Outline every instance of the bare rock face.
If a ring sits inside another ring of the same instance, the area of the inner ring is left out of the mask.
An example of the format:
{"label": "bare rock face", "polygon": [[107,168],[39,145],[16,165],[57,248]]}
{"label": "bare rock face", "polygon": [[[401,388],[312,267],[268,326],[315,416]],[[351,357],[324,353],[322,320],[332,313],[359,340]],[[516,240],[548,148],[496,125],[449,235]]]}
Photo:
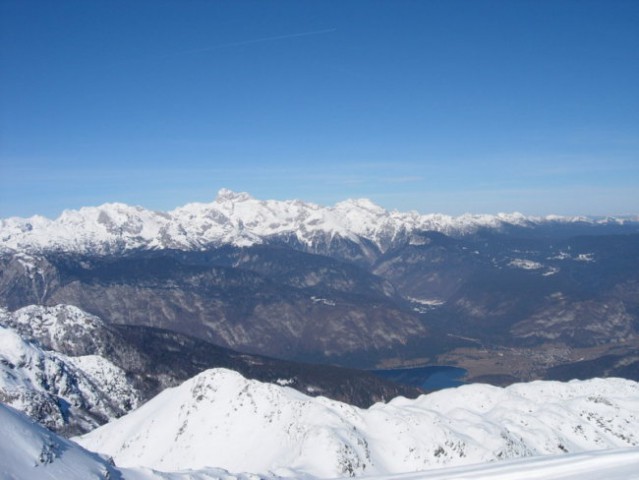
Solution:
{"label": "bare rock face", "polygon": [[32,255],[19,252],[4,255],[0,255],[0,295],[2,299],[2,305],[12,310],[31,304],[44,304],[50,291],[54,291],[59,285],[59,281],[57,268],[49,262],[44,255]]}
{"label": "bare rock face", "polygon": [[[427,329],[414,313],[403,309],[390,283],[359,268],[328,258],[276,247],[270,250],[258,247],[246,250],[233,249],[229,254],[168,252],[134,254],[123,257],[84,257],[52,255],[47,258],[38,257],[38,261],[46,264],[55,280],[38,290],[29,282],[18,283],[7,275],[5,286],[13,308],[18,300],[31,301],[39,294],[39,302],[47,305],[68,304],[75,305],[115,324],[141,325],[169,329],[204,339],[225,347],[290,359],[324,359],[375,355],[394,346],[404,345],[427,334]],[[6,259],[7,264],[16,264],[14,259]]]}

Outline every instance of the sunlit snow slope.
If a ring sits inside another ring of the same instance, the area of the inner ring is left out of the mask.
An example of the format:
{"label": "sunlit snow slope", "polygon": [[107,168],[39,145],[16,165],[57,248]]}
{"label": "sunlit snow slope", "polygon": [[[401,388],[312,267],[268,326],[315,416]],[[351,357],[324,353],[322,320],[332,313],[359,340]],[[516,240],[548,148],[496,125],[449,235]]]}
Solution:
{"label": "sunlit snow slope", "polygon": [[177,472],[157,472],[147,468],[131,469],[117,468],[109,459],[86,450],[73,442],[61,437],[37,424],[20,412],[0,403],[0,480],[259,480],[257,475],[232,475],[222,469],[210,468],[197,471]]}
{"label": "sunlit snow slope", "polygon": [[626,448],[628,449],[608,450],[584,453],[539,457],[469,466],[448,468],[405,474],[367,477],[371,480],[550,480],[634,480],[639,479],[639,448]]}
{"label": "sunlit snow slope", "polygon": [[212,466],[232,471],[271,472],[285,476],[307,474],[322,478],[353,475],[382,475],[532,456],[639,446],[639,383],[619,379],[521,384],[502,389],[485,385],[471,385],[423,396],[416,400],[398,398],[387,404],[377,404],[366,410],[322,398],[311,398],[290,389],[248,380],[229,370],[215,369],[207,371],[173,389],[166,390],[139,409],[78,439],[84,447],[112,455],[118,465],[135,467],[142,465],[165,471]]}
{"label": "sunlit snow slope", "polygon": [[68,480],[121,479],[119,472],[103,458],[80,447],[74,443],[59,436],[30,420],[23,414],[0,403],[0,478],[4,480],[26,480],[63,479]]}
{"label": "sunlit snow slope", "polygon": [[[0,403],[0,423],[2,434],[0,441],[0,478],[15,480],[98,480],[257,480],[261,478],[268,480],[282,479],[274,475],[232,474],[220,469],[210,468],[177,472],[160,472],[145,468],[128,469],[114,466],[111,461],[86,450],[72,442],[62,438],[38,425],[22,414]],[[501,480],[505,479],[584,480],[631,480],[639,478],[639,448],[630,448],[621,450],[602,451],[510,461],[448,469],[440,469],[415,473],[374,477],[378,480],[439,480],[466,479]],[[296,477],[310,480],[309,476]]]}

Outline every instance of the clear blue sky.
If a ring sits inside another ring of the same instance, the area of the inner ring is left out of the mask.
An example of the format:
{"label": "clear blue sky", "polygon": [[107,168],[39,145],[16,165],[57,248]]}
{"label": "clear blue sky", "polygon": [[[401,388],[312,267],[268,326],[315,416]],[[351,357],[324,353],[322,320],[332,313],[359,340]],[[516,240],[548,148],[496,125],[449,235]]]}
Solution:
{"label": "clear blue sky", "polygon": [[528,214],[639,214],[639,2],[635,0],[382,1],[64,0],[4,0],[0,1],[0,217],[40,214],[55,218],[63,209],[119,201],[164,211],[191,201],[212,201],[220,187],[249,192],[258,198],[299,199],[326,204],[353,197],[367,197],[386,208],[455,214],[521,211]]}

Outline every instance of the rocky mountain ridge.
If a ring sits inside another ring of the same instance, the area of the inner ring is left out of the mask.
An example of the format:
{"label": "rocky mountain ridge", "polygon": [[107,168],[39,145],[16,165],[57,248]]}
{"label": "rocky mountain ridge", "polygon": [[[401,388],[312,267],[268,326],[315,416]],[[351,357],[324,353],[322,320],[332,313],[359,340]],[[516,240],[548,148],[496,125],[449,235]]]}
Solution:
{"label": "rocky mountain ridge", "polygon": [[10,329],[0,326],[0,400],[26,413],[32,418],[48,428],[67,435],[83,433],[120,416],[139,405],[140,397],[123,370],[101,356],[93,355],[70,357],[56,352],[44,350],[32,343],[26,341]]}

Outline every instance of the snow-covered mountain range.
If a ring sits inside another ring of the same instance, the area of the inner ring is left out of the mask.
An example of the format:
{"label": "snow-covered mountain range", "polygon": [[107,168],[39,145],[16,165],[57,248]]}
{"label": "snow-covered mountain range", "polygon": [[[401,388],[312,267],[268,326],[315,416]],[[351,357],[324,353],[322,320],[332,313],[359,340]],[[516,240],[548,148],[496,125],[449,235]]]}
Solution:
{"label": "snow-covered mountain range", "polygon": [[218,467],[231,471],[245,471],[294,477],[309,475],[320,478],[361,475],[384,475],[534,456],[639,446],[639,383],[619,379],[600,379],[565,383],[537,382],[501,388],[484,385],[470,385],[426,395],[414,400],[399,397],[386,404],[380,403],[364,410],[324,398],[311,398],[289,388],[248,380],[229,370],[215,369],[204,372],[176,388],[166,390],[137,410],[76,440],[86,448],[113,456],[117,465],[128,467],[145,466],[164,471]]}
{"label": "snow-covered mountain range", "polygon": [[[639,217],[595,219],[580,217],[528,217],[518,214],[445,216],[387,211],[367,200],[347,200],[329,208],[298,201],[263,201],[222,189],[213,203],[188,205],[165,213],[115,203],[64,212],[56,221],[41,217],[0,219],[0,400],[64,436],[83,433],[107,421],[112,421],[77,440],[88,448],[111,455],[117,465],[47,431],[0,403],[0,478],[57,478],[196,479],[319,478],[359,475],[381,478],[511,478],[529,470],[541,478],[639,478],[639,383],[615,378],[564,383],[537,382],[501,388],[475,384],[410,400],[402,397],[364,409],[316,396],[320,393],[366,405],[398,395],[399,387],[377,384],[369,373],[276,360],[213,345],[294,359],[369,366],[398,361],[433,361],[443,351],[491,360],[513,367],[475,372],[506,384],[527,378],[618,376],[635,379],[638,362],[636,325]],[[124,414],[165,388],[176,384],[131,413]],[[532,358],[525,349],[541,345]],[[479,462],[491,462],[497,466],[472,467]],[[538,458],[559,453],[562,458]]]}
{"label": "snow-covered mountain range", "polygon": [[371,247],[384,251],[399,241],[410,241],[412,233],[423,231],[436,231],[451,235],[461,235],[474,232],[481,228],[499,229],[508,226],[526,227],[547,223],[612,223],[637,222],[639,218],[609,218],[596,220],[585,217],[528,217],[521,214],[475,215],[467,214],[456,217],[439,214],[420,214],[416,212],[387,211],[366,199],[348,200],[326,207],[300,201],[257,200],[246,193],[236,193],[223,188],[212,203],[192,203],[168,212],[156,212],[139,207],[116,203],[65,211],[58,219],[51,220],[41,216],[0,220],[0,251],[42,252],[47,251],[83,252],[108,254],[137,249],[169,249],[194,250],[223,245],[245,246],[259,244],[274,238],[292,238],[309,248],[328,243],[337,238],[357,243],[368,242]]}

